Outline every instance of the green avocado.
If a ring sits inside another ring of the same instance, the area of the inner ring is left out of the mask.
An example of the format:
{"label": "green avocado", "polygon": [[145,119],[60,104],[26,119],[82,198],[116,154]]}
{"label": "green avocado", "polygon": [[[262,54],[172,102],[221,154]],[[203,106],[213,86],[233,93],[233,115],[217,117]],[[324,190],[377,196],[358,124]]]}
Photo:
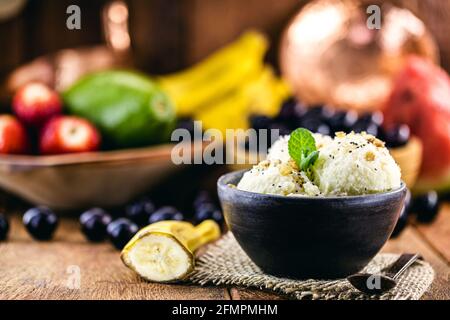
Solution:
{"label": "green avocado", "polygon": [[94,123],[102,133],[104,140],[108,146],[122,148],[143,146],[168,142],[175,123],[175,109],[169,98],[159,87],[156,83],[146,76],[132,71],[114,70],[95,73],[83,77],[63,93],[64,103],[70,113],[87,119]]}

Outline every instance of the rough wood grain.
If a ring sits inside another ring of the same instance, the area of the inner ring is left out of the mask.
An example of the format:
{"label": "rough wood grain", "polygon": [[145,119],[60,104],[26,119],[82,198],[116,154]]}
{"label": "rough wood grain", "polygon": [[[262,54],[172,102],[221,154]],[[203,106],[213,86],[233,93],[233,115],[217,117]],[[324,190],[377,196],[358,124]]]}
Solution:
{"label": "rough wood grain", "polygon": [[[38,242],[31,239],[22,225],[18,216],[13,216],[10,240],[0,245],[0,299],[223,299],[244,300],[271,300],[284,298],[271,293],[255,290],[236,288],[203,287],[183,285],[167,285],[147,283],[139,279],[135,274],[124,267],[118,257],[118,252],[107,243],[93,244],[86,242],[78,229],[78,222],[64,218],[52,242]],[[450,299],[449,264],[424,239],[422,234],[412,226],[406,229],[399,238],[388,242],[383,251],[388,252],[419,252],[432,264],[436,272],[436,278],[429,292],[425,293],[424,299]],[[72,288],[78,283],[75,274],[78,267],[80,271],[80,289]]]}
{"label": "rough wood grain", "polygon": [[383,249],[384,252],[403,253],[408,252],[420,253],[424,258],[427,261],[433,266],[435,273],[435,278],[433,283],[429,289],[422,298],[428,300],[450,300],[450,285],[449,281],[450,269],[448,262],[442,259],[440,255],[434,251],[430,245],[424,241],[416,229],[412,226],[405,229],[399,238],[388,241],[388,242]]}
{"label": "rough wood grain", "polygon": [[[181,285],[168,285],[148,283],[141,280],[132,272],[123,266],[119,258],[119,254],[109,243],[93,244],[86,242],[78,229],[78,222],[71,220],[63,220],[55,235],[55,239],[50,242],[38,242],[31,239],[16,216],[12,220],[11,236],[9,241],[0,244],[0,299],[152,299],[229,299],[228,291],[224,288]],[[80,287],[76,289],[78,269],[80,273]]]}
{"label": "rough wood grain", "polygon": [[423,236],[430,244],[433,248],[441,254],[445,260],[450,263],[450,204],[445,204],[441,209],[436,219],[433,223],[429,224],[417,224],[416,226],[418,230]]}

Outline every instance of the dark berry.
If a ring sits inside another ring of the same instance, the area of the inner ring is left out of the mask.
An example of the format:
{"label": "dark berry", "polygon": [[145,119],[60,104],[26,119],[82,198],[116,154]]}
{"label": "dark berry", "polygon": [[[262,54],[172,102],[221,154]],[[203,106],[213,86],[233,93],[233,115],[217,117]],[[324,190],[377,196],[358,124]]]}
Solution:
{"label": "dark berry", "polygon": [[266,116],[262,115],[251,115],[250,118],[249,117],[251,127],[257,130],[262,129],[269,129],[270,124],[273,122],[272,119]]}
{"label": "dark berry", "polygon": [[149,220],[149,224],[151,224],[159,221],[172,220],[181,221],[184,219],[183,214],[176,209],[176,208],[170,206],[166,206],[157,210],[150,216]]}
{"label": "dark berry", "polygon": [[216,207],[215,205],[211,204],[204,204],[197,210],[194,216],[194,221],[196,224],[200,223],[205,220],[210,219],[216,221],[219,225],[223,223],[223,216],[221,210]]}
{"label": "dark berry", "polygon": [[288,125],[280,122],[275,122],[269,125],[269,127],[270,130],[278,130],[279,134],[279,136],[289,135],[292,131]]}
{"label": "dark berry", "polygon": [[329,135],[331,134],[331,130],[329,126],[327,124],[323,123],[317,128],[316,133],[318,133],[324,135]]}
{"label": "dark berry", "polygon": [[419,222],[426,223],[432,222],[438,213],[439,209],[439,197],[436,191],[430,191],[425,194],[415,197],[413,203],[413,210],[417,215],[417,219]]}
{"label": "dark berry", "polygon": [[121,250],[131,239],[135,235],[139,229],[137,225],[128,219],[124,218],[120,218],[111,222],[107,227],[107,233],[109,238],[111,242],[117,249]]}
{"label": "dark berry", "polygon": [[276,119],[280,121],[284,121],[288,122],[297,117],[297,102],[294,98],[290,98],[285,101],[284,101],[276,118]]}
{"label": "dark berry", "polygon": [[319,133],[325,135],[329,135],[331,130],[329,126],[321,120],[320,120],[316,118],[305,118],[304,120],[300,122],[300,126],[309,130],[314,133]]}
{"label": "dark berry", "polygon": [[128,218],[140,226],[143,226],[147,224],[151,215],[155,212],[155,205],[149,198],[143,198],[127,206],[125,210],[127,219]]}
{"label": "dark berry", "polygon": [[394,148],[403,146],[407,144],[410,138],[410,129],[408,125],[403,124],[403,125],[396,126],[392,128],[385,130],[384,135],[384,139],[386,143],[386,146],[390,148]]}
{"label": "dark berry", "polygon": [[312,132],[316,132],[318,127],[322,124],[322,121],[320,119],[311,117],[310,116],[304,118],[300,121],[299,126],[300,127],[307,129]]}
{"label": "dark berry", "polygon": [[371,123],[377,125],[375,126],[380,126],[383,124],[384,118],[383,114],[379,111],[374,111],[376,112],[368,113],[364,114],[360,116],[359,121],[362,121],[368,123],[366,124],[370,124]]}
{"label": "dark berry", "polygon": [[201,206],[206,203],[214,203],[214,202],[209,192],[205,190],[200,190],[194,200],[193,204],[193,208],[196,210]]}
{"label": "dark berry", "polygon": [[335,114],[336,113],[334,108],[330,106],[326,105],[325,105],[321,107],[320,118],[321,120],[326,122],[330,120]]}
{"label": "dark berry", "polygon": [[358,133],[365,132],[374,136],[378,136],[379,130],[379,126],[371,122],[367,122],[360,119],[355,123],[351,129],[355,132]]}
{"label": "dark berry", "polygon": [[333,132],[343,131],[346,132],[350,132],[354,125],[358,119],[358,115],[355,111],[349,110],[351,111],[341,111],[337,112],[330,118],[327,121],[330,127]]}
{"label": "dark berry", "polygon": [[81,226],[82,231],[88,240],[95,242],[98,242],[104,240],[107,234],[106,230],[108,225],[112,220],[111,216],[104,210],[100,208],[93,208],[81,214],[79,219]]}
{"label": "dark berry", "polygon": [[408,218],[408,210],[407,212],[406,207],[405,204],[402,208],[402,209],[395,227],[393,232],[391,235],[392,239],[396,237],[403,231],[407,224]]}
{"label": "dark berry", "polygon": [[333,108],[327,105],[316,105],[318,106],[313,106],[309,108],[302,118],[302,119],[309,118],[316,119],[320,121],[327,121],[333,117],[335,113],[335,112]]}
{"label": "dark berry", "polygon": [[54,212],[48,208],[43,206],[38,207],[32,208],[25,212],[23,216],[23,222],[26,228],[32,237],[38,240],[50,240],[58,224],[58,218]]}
{"label": "dark berry", "polygon": [[2,241],[6,239],[9,231],[9,223],[6,217],[2,214],[0,214],[0,241]]}
{"label": "dark berry", "polygon": [[366,131],[366,133],[370,134],[376,137],[379,136],[379,129],[380,127],[373,123],[372,123],[368,125],[365,131]]}
{"label": "dark berry", "polygon": [[182,118],[178,120],[176,127],[178,128],[188,130],[191,135],[191,137],[194,137],[194,133],[195,129],[194,120],[190,118]]}

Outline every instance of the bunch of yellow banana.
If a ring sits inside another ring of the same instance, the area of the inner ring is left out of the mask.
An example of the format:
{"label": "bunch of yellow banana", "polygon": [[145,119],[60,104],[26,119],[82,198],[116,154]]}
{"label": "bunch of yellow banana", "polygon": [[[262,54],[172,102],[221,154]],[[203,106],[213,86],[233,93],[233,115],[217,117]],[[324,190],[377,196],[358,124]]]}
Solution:
{"label": "bunch of yellow banana", "polygon": [[248,114],[255,113],[273,115],[277,112],[283,100],[291,93],[285,82],[276,76],[271,68],[264,64],[264,58],[268,45],[267,39],[260,33],[254,31],[250,31],[245,33],[234,42],[221,49],[202,62],[187,70],[175,74],[164,76],[158,79],[163,89],[167,92],[174,102],[179,116],[191,116],[196,120],[202,120],[204,129],[215,128],[224,132],[226,128],[248,128]]}

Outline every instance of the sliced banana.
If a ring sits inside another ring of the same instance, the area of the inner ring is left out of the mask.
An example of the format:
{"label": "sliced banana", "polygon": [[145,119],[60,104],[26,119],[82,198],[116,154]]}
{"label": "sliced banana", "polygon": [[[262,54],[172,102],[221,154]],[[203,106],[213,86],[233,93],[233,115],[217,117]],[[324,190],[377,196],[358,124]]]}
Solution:
{"label": "sliced banana", "polygon": [[178,221],[162,221],[148,226],[139,231],[124,248],[121,255],[122,260],[126,266],[133,270],[142,277],[150,281],[159,282],[169,282],[183,279],[193,271],[195,262],[193,253],[197,248],[206,243],[220,238],[220,228],[213,220],[207,220],[195,227],[190,223]]}
{"label": "sliced banana", "polygon": [[149,235],[137,241],[135,245],[131,247],[128,253],[123,256],[125,264],[131,266],[140,275],[147,280],[159,282],[166,282],[175,279],[180,279],[191,272],[193,268],[192,262],[193,258],[191,253],[187,252],[183,248],[178,242],[169,235],[163,234],[149,234]]}

